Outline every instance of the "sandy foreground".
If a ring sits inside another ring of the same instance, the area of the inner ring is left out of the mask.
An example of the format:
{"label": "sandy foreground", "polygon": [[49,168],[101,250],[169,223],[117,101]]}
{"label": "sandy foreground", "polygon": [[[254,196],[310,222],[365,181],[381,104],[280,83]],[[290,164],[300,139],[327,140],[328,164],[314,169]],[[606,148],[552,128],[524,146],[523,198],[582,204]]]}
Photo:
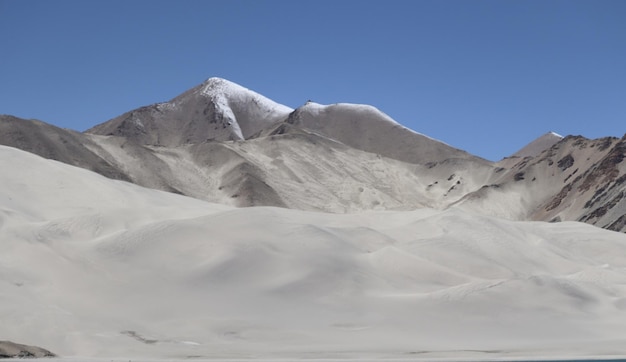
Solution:
{"label": "sandy foreground", "polygon": [[[447,357],[441,355],[419,358],[371,358],[373,357],[364,358],[360,357],[352,359],[364,362],[370,362],[385,361],[390,362],[399,361],[397,362],[427,360],[457,362],[490,361],[592,361],[624,361],[624,356],[604,356],[600,357],[594,356],[571,358],[567,356],[557,357],[543,357],[539,356],[521,357],[487,357],[483,358],[478,356],[472,357],[455,357],[451,355]],[[304,361],[337,362],[352,360],[347,358],[312,358],[305,356],[300,357],[269,359],[265,358],[243,359],[148,359],[126,358],[107,359],[103,358],[61,358],[45,359],[45,361],[56,362],[161,362],[184,362],[188,361],[207,362],[247,362],[251,361],[260,362],[274,362],[295,361],[300,360]]]}
{"label": "sandy foreground", "polygon": [[459,210],[422,209],[404,212],[373,212],[340,215],[271,208],[236,209],[110,180],[96,174],[5,147],[0,151],[0,245],[0,337],[4,340],[39,346],[65,357],[51,361],[264,360],[325,359],[391,360],[440,359],[454,360],[608,358],[626,355],[626,235],[579,223],[514,222]]}

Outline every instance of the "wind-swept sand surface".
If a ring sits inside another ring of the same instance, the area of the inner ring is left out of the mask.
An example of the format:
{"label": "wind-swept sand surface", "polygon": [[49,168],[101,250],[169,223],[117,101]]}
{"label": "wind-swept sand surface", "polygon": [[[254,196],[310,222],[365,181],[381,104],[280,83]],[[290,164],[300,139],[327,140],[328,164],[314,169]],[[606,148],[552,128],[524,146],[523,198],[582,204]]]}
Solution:
{"label": "wind-swept sand surface", "polygon": [[607,356],[625,355],[626,336],[626,235],[579,223],[514,222],[475,214],[460,209],[371,212],[338,215],[265,207],[238,209],[131,185],[8,147],[0,147],[0,301],[0,339],[42,347],[74,361],[94,357],[111,360],[210,358],[425,359],[441,358],[468,359]]}

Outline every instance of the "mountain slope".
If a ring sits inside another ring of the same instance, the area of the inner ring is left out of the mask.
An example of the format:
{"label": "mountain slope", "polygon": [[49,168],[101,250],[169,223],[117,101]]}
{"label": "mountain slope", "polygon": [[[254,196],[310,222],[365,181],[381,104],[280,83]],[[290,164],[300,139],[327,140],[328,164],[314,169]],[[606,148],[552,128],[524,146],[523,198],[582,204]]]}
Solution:
{"label": "mountain slope", "polygon": [[353,148],[308,130],[291,125],[292,130],[284,134],[256,135],[251,140],[234,142],[206,142],[175,147],[159,147],[143,145],[124,137],[84,134],[62,129],[40,122],[5,116],[0,120],[0,142],[56,160],[95,171],[107,177],[131,181],[142,186],[182,194],[209,201],[241,207],[254,206],[273,206],[335,212],[351,212],[373,209],[409,209],[426,206],[441,207],[483,184],[493,168],[481,159],[458,160],[425,166],[405,163]]}
{"label": "mountain slope", "polygon": [[66,129],[62,129],[40,121],[23,119],[7,115],[0,115],[0,144],[28,151],[46,158],[57,160],[68,164],[88,169],[114,179],[128,180],[128,176],[94,153],[89,149],[97,149],[97,145],[91,143],[87,137],[80,133]]}
{"label": "mountain slope", "polygon": [[402,162],[352,148],[317,134],[302,132],[281,134],[234,142],[208,142],[171,148],[138,146],[118,137],[88,136],[106,152],[100,156],[114,155],[115,159],[112,163],[129,174],[132,180],[140,185],[171,191],[213,202],[242,207],[249,206],[276,206],[306,210],[337,212],[352,212],[375,209],[410,209],[427,206],[440,207],[483,185],[493,171],[493,167],[480,160],[456,160],[428,166]]}
{"label": "mountain slope", "polygon": [[[176,192],[206,200],[237,206],[273,206],[337,212],[365,210],[374,208],[407,209],[429,205],[443,205],[480,186],[492,168],[491,163],[407,129],[373,107],[364,105],[344,104],[322,106],[310,102],[294,111],[240,86],[220,78],[211,78],[204,83],[165,103],[141,108],[88,130],[86,135],[104,151],[100,156],[108,160],[113,155],[112,163],[131,175],[132,180],[141,185]],[[427,163],[431,169],[439,162],[443,164],[436,167],[447,178],[456,173],[449,168],[454,164],[464,170],[465,184],[455,177],[456,185],[415,173]],[[361,166],[373,160],[380,165],[373,170]],[[157,157],[159,161],[143,160],[145,151]],[[477,177],[470,176],[468,165],[474,165]],[[120,145],[127,145],[125,150],[119,151]],[[443,193],[448,198],[438,200]],[[452,159],[460,159],[454,162],[443,162]],[[211,156],[215,151],[219,157]]]}
{"label": "mountain slope", "polygon": [[96,174],[7,147],[0,147],[0,168],[15,171],[0,173],[0,239],[4,245],[0,258],[0,334],[9,339],[44,346],[63,356],[114,358],[270,358],[291,359],[314,358],[404,358],[471,357],[475,359],[530,356],[577,357],[620,351],[626,331],[626,236],[578,223],[542,223],[514,222],[453,210],[424,209],[407,212],[378,212],[337,215],[273,208],[230,208],[109,179]]}

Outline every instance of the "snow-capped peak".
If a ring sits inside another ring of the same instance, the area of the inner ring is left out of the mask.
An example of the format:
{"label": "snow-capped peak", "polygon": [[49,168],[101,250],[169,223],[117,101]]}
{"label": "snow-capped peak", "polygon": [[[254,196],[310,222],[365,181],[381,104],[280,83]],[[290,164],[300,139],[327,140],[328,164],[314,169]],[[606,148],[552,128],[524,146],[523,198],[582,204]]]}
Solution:
{"label": "snow-capped peak", "polygon": [[220,94],[236,94],[242,92],[253,92],[246,88],[228,80],[222,78],[216,77],[212,77],[203,82],[202,94],[209,96]]}
{"label": "snow-capped peak", "polygon": [[257,104],[260,108],[264,108],[278,112],[287,114],[294,110],[291,108],[275,102],[268,98],[258,93],[231,81],[217,77],[210,77],[202,85],[201,94],[213,98],[221,98],[225,100],[232,101],[238,100],[245,101],[252,101]]}
{"label": "snow-capped peak", "polygon": [[231,127],[233,134],[240,139],[246,139],[266,126],[275,122],[286,118],[294,109],[275,102],[268,98],[254,91],[222,78],[217,77],[213,77],[206,80],[200,87],[200,94],[210,99],[214,105],[216,112],[221,113],[222,118],[229,127]]}

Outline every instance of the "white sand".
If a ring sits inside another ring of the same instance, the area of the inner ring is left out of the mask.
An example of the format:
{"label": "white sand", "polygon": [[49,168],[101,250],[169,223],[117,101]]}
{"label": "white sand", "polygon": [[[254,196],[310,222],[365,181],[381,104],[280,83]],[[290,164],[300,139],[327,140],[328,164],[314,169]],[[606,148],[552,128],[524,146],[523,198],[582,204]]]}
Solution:
{"label": "white sand", "polygon": [[338,215],[273,208],[237,209],[138,187],[7,147],[0,147],[0,301],[0,339],[40,346],[69,359],[84,361],[86,357],[104,360],[183,359],[192,355],[208,359],[284,359],[473,359],[561,357],[610,356],[623,355],[626,338],[626,235],[572,222],[554,224],[506,221],[457,209],[442,211],[430,209]]}

